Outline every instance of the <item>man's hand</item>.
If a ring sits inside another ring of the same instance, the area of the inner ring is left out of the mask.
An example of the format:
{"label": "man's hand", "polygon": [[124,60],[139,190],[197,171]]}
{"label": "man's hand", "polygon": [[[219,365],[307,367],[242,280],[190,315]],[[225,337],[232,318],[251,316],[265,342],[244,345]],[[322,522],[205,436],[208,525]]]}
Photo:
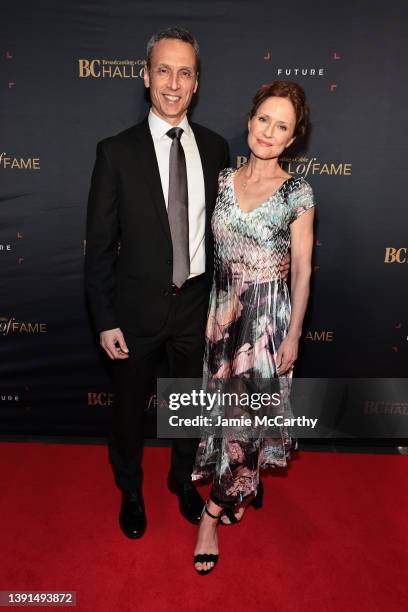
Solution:
{"label": "man's hand", "polygon": [[100,332],[100,344],[107,354],[111,359],[127,359],[129,351],[125,342],[124,337],[119,327],[111,330],[107,330]]}
{"label": "man's hand", "polygon": [[288,253],[283,259],[280,265],[280,273],[282,280],[286,281],[288,277],[290,266],[290,256]]}

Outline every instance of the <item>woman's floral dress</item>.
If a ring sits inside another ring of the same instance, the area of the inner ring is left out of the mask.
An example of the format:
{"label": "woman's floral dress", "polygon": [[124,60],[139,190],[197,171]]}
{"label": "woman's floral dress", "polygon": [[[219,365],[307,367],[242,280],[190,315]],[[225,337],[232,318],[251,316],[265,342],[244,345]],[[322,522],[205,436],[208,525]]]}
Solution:
{"label": "woman's floral dress", "polygon": [[[206,331],[206,344],[204,362],[204,388],[220,391],[270,391],[277,388],[281,399],[279,408],[267,408],[268,415],[292,416],[289,398],[291,383],[291,373],[277,377],[276,352],[287,333],[290,317],[290,298],[287,284],[280,277],[279,264],[290,248],[290,224],[314,205],[313,191],[307,181],[302,178],[291,177],[261,205],[249,212],[241,211],[235,194],[233,179],[236,170],[228,168],[220,172],[218,196],[212,220],[212,228],[215,242],[214,273]],[[193,480],[213,476],[212,498],[223,506],[235,504],[258,489],[259,469],[274,466],[285,466],[296,441],[292,439],[288,427],[277,427],[266,437],[262,427],[244,427],[228,428],[224,435],[217,434],[212,427],[204,428],[192,476]],[[236,405],[229,409],[228,414],[249,416],[253,421],[255,411],[247,406]]]}

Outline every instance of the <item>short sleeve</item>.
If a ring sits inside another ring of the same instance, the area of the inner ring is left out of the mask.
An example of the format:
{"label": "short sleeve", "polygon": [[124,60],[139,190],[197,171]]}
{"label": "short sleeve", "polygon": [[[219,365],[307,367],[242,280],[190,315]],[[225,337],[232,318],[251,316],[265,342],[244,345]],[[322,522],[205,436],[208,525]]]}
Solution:
{"label": "short sleeve", "polygon": [[225,168],[220,171],[218,177],[218,193],[220,193],[224,190],[226,181],[233,170],[230,168]]}
{"label": "short sleeve", "polygon": [[290,209],[289,225],[293,222],[308,210],[316,205],[312,188],[308,182],[302,179],[288,195],[288,202]]}

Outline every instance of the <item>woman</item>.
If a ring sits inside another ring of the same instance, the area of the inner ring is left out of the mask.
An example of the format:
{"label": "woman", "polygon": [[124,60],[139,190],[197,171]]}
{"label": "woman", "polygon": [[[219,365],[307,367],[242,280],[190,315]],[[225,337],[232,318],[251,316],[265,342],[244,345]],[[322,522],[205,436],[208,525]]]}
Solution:
{"label": "woman", "polygon": [[[290,415],[289,396],[293,365],[296,361],[303,320],[308,300],[313,238],[314,199],[311,187],[303,178],[294,178],[279,166],[279,157],[297,138],[305,135],[308,121],[308,109],[302,88],[294,82],[276,81],[256,91],[248,122],[249,162],[237,170],[229,168],[220,172],[218,197],[212,220],[215,243],[215,269],[206,334],[206,349],[204,363],[204,386],[216,389],[245,389],[249,383],[252,390],[265,390],[265,380],[279,382],[281,415]],[[201,518],[194,556],[195,569],[202,575],[211,572],[218,560],[217,525],[219,520],[225,523],[238,522],[249,503],[259,508],[262,504],[262,484],[259,480],[259,468],[286,465],[293,442],[288,429],[283,427],[267,438],[258,430],[240,427],[219,437],[210,429],[204,433],[198,449],[193,479],[213,476],[212,491]],[[291,301],[286,283],[280,276],[279,263],[291,248]],[[234,406],[233,412],[239,411],[242,407]]]}

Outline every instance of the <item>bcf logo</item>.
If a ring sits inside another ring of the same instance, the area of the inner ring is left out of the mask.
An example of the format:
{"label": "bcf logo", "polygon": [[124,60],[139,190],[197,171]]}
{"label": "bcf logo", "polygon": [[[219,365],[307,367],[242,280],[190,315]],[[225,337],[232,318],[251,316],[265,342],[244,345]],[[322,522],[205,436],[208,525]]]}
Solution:
{"label": "bcf logo", "polygon": [[98,393],[94,392],[88,392],[88,406],[110,406],[114,404],[114,394],[112,393],[102,392]]}
{"label": "bcf logo", "polygon": [[390,247],[385,248],[385,256],[384,263],[407,263],[407,253],[408,249],[405,247],[398,248]]}

